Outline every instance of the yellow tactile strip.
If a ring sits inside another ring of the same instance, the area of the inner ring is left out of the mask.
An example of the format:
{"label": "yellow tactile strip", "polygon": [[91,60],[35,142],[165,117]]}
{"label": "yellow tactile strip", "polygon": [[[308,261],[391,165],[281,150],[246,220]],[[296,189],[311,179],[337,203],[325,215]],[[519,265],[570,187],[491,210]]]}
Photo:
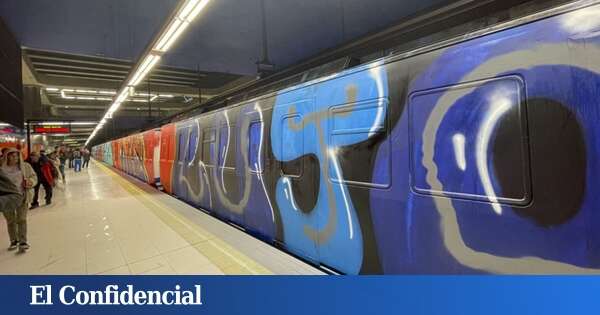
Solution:
{"label": "yellow tactile strip", "polygon": [[123,177],[110,168],[97,161],[93,161],[97,166],[108,174],[113,178],[127,191],[150,210],[163,222],[171,228],[197,250],[205,256],[225,274],[232,275],[269,275],[273,274],[271,271],[237,250],[211,233],[199,226],[191,222],[186,218],[171,209],[165,205],[155,200],[150,195],[123,178]]}

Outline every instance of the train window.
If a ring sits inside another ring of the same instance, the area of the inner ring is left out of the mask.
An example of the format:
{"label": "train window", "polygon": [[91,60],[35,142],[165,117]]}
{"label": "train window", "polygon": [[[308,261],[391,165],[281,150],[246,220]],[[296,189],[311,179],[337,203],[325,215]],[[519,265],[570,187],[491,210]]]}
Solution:
{"label": "train window", "polygon": [[332,182],[376,188],[388,188],[391,184],[391,144],[388,133],[387,124],[387,99],[377,99],[372,101],[348,104],[331,108],[329,112],[331,129],[329,139],[330,149],[328,153],[329,165],[329,177]]}
{"label": "train window", "polygon": [[202,156],[202,161],[207,165],[211,165],[211,156],[213,156],[214,147],[216,138],[215,131],[213,128],[207,128],[203,130]]}
{"label": "train window", "polygon": [[237,143],[236,142],[236,130],[235,126],[231,125],[223,125],[220,130],[219,139],[219,145],[218,166],[222,168],[235,168]]}
{"label": "train window", "polygon": [[178,138],[178,161],[183,161],[184,159],[185,151],[186,147],[186,143],[184,133],[184,131],[181,131]]}
{"label": "train window", "polygon": [[248,146],[248,159],[249,169],[254,172],[262,173],[264,165],[264,159],[262,154],[261,149],[263,138],[262,122],[258,121],[254,121],[249,125],[248,134],[249,139]]}
{"label": "train window", "polygon": [[197,148],[198,137],[198,133],[197,129],[193,129],[190,133],[189,138],[188,150],[186,159],[188,163],[193,161],[195,159]]}
{"label": "train window", "polygon": [[282,119],[282,136],[281,140],[282,156],[281,170],[284,175],[295,177],[299,177],[302,175],[303,165],[303,161],[301,157],[304,155],[304,133],[303,128],[295,128],[297,125],[302,123],[302,117],[299,115],[291,115]]}
{"label": "train window", "polygon": [[503,203],[523,205],[530,201],[530,186],[527,138],[525,116],[526,105],[523,80],[516,76],[503,77],[416,92],[409,96],[409,128],[411,168],[410,170],[412,190],[417,193],[492,202],[495,210],[499,211],[498,203]]}

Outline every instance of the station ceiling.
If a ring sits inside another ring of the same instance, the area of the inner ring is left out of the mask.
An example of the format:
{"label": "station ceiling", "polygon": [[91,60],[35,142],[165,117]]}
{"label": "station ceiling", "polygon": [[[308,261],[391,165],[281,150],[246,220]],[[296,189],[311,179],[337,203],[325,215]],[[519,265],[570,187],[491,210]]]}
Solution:
{"label": "station ceiling", "polygon": [[[211,0],[207,7],[162,59],[138,94],[127,101],[105,136],[112,137],[140,128],[154,120],[166,117],[256,78],[258,73],[257,63],[263,59],[265,44],[269,61],[277,71],[292,66],[326,51],[396,24],[403,19],[452,3],[470,2],[474,0],[264,0],[264,16],[260,0]],[[23,47],[23,73],[26,95],[33,96],[35,105],[28,111],[26,105],[26,119],[66,119],[70,121],[98,121],[111,103],[109,92],[118,90],[134,64],[178,5],[179,0],[54,0],[50,1],[28,0],[0,0],[0,16]],[[93,129],[80,125],[82,129],[61,140],[76,140],[80,145]],[[263,40],[263,24],[267,41]],[[28,94],[28,87],[35,87]]]}
{"label": "station ceiling", "polygon": [[[32,49],[46,50],[131,61],[136,59],[177,4],[178,0],[100,0],[92,1],[70,0],[37,1],[32,0],[1,0],[0,5],[0,14],[22,45]],[[289,0],[265,0],[265,17],[269,59],[278,68],[284,68],[316,54],[323,50],[328,49],[391,25],[401,19],[432,7],[455,1],[439,0],[312,0],[305,1]],[[262,24],[260,0],[212,0],[206,9],[163,60],[162,65],[186,69],[246,75],[256,75],[256,62],[261,59],[262,39]]]}

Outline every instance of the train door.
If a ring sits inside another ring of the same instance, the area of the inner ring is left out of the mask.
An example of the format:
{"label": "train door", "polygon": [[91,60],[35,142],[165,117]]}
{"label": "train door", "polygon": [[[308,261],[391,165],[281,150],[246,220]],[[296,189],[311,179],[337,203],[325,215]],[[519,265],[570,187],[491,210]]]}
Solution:
{"label": "train door", "polygon": [[136,172],[135,174],[134,155],[135,157],[134,144],[133,137],[129,135],[126,139],[126,150],[127,160],[126,158],[127,163],[127,167],[126,172],[130,175],[134,176],[135,178]]}
{"label": "train door", "polygon": [[276,221],[274,208],[268,192],[267,187],[272,187],[270,181],[273,179],[264,171],[268,169],[266,154],[269,143],[267,124],[271,117],[271,109],[263,109],[258,105],[253,104],[245,114],[240,125],[241,144],[239,149],[243,150],[238,156],[247,160],[242,162],[237,165],[246,165],[245,168],[238,167],[238,176],[243,184],[244,190],[249,191],[248,201],[246,202],[244,212],[244,226],[246,230],[261,237],[271,240],[275,239],[275,227]]}
{"label": "train door", "polygon": [[286,99],[282,97],[279,101],[283,105],[276,105],[274,109],[272,131],[272,145],[274,153],[279,163],[279,176],[276,186],[276,196],[284,228],[284,243],[289,250],[307,258],[317,261],[319,256],[317,248],[318,234],[321,217],[320,210],[316,202],[318,194],[319,184],[317,179],[319,175],[318,160],[315,154],[319,147],[313,101],[309,99]]}
{"label": "train door", "polygon": [[121,155],[122,153],[122,169],[125,173],[130,174],[130,151],[129,138],[127,137],[121,141],[122,150]]}
{"label": "train door", "polygon": [[391,165],[390,152],[391,148],[388,130],[388,98],[377,98],[334,105],[327,105],[340,100],[322,97],[322,108],[328,112],[323,135],[327,144],[322,163],[326,163],[322,175],[321,185],[332,193],[327,195],[329,211],[323,221],[320,231],[328,231],[330,226],[336,226],[332,233],[320,233],[319,250],[321,263],[338,270],[354,274],[366,270],[377,272],[377,260],[371,221],[370,195],[379,190],[388,190],[391,186],[391,176],[389,172]]}
{"label": "train door", "polygon": [[201,183],[198,170],[199,166],[197,162],[198,143],[199,133],[198,126],[195,124],[191,124],[187,130],[187,137],[185,155],[183,162],[182,172],[180,175],[180,181],[186,191],[186,201],[192,204],[197,205],[201,202]]}
{"label": "train door", "polygon": [[169,193],[173,193],[172,184],[172,171],[174,156],[174,144],[175,128],[173,124],[169,124],[161,128],[160,145],[160,179],[165,191]]}
{"label": "train door", "polygon": [[[215,211],[215,203],[214,199],[216,198],[213,186],[214,181],[212,179],[214,175],[215,163],[216,131],[214,127],[203,127],[201,131],[201,139],[200,137],[199,142],[201,153],[200,158],[198,162],[202,179],[202,184],[204,188],[204,197],[201,204],[202,208],[209,211]],[[200,124],[202,126],[209,126],[212,121],[212,116],[203,117]]]}
{"label": "train door", "polygon": [[142,134],[143,140],[143,146],[144,156],[143,154],[144,165],[143,165],[147,175],[147,183],[153,185],[157,183],[157,179],[159,175],[157,166],[156,168],[154,163],[159,161],[155,159],[159,157],[158,146],[159,142],[158,135],[158,131],[152,130],[146,132]]}
{"label": "train door", "polygon": [[161,132],[158,130],[152,132],[152,139],[153,137],[152,146],[152,170],[153,176],[152,181],[162,190],[162,186],[160,182],[160,150]]}
{"label": "train door", "polygon": [[116,140],[112,142],[113,150],[113,160],[114,164],[117,169],[121,170],[123,169],[122,162],[123,164],[123,160],[121,158],[121,149],[120,140]]}
{"label": "train door", "polygon": [[141,180],[147,183],[149,182],[148,170],[145,164],[147,158],[146,153],[144,149],[145,145],[144,140],[144,134],[138,134],[133,136],[132,136],[134,152],[134,157],[135,167],[134,172],[135,170],[135,176]]}
{"label": "train door", "polygon": [[240,192],[238,178],[236,174],[238,143],[238,127],[235,120],[236,114],[236,110],[232,109],[223,111],[224,120],[218,125],[217,134],[218,138],[216,180],[215,182],[220,187],[214,187],[220,201],[219,206],[217,210],[222,217],[239,224],[243,224],[242,213],[240,202]]}
{"label": "train door", "polygon": [[174,179],[173,184],[174,190],[174,194],[183,200],[188,200],[188,193],[185,185],[183,184],[185,181],[183,177],[184,175],[186,154],[188,147],[188,141],[189,127],[178,127],[176,134],[176,160],[174,164]]}

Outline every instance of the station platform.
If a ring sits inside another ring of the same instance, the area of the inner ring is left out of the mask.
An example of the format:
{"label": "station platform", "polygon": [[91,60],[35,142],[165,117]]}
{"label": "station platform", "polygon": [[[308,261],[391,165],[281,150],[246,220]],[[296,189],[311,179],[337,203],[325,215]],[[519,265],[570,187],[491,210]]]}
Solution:
{"label": "station platform", "polygon": [[[67,184],[56,187],[52,204],[28,211],[28,235],[31,248],[27,253],[20,254],[0,248],[0,274],[104,274],[121,275],[138,274],[249,275],[267,275],[272,274],[295,275],[309,275],[324,274],[320,270],[213,217],[99,162],[92,161],[89,168],[77,173],[67,170]],[[9,247],[5,221],[0,226],[0,246]]]}

